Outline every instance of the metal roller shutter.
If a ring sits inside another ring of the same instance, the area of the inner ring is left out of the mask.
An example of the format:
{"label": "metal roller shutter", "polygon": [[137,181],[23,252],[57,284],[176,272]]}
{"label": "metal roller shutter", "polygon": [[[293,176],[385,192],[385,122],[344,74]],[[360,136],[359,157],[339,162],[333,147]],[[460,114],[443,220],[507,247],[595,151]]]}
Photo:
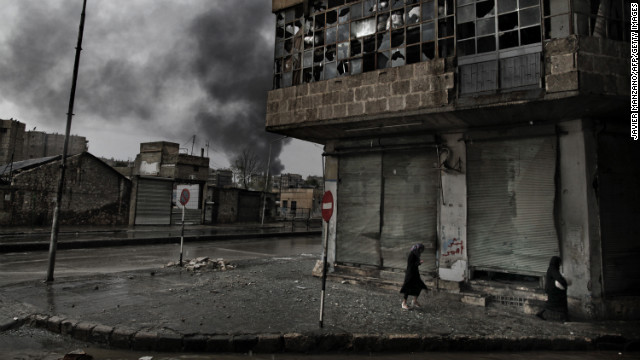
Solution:
{"label": "metal roller shutter", "polygon": [[419,151],[388,152],[383,154],[384,204],[381,240],[381,250],[385,267],[402,269],[406,267],[407,255],[412,245],[416,243],[424,243],[425,251],[422,257],[423,263],[420,271],[435,271],[437,227],[437,209],[438,181],[439,171],[433,168],[433,164],[436,159],[436,153],[435,148],[426,148]]}
{"label": "metal roller shutter", "polygon": [[469,263],[472,268],[536,275],[545,273],[551,256],[559,254],[559,248],[553,215],[554,211],[556,156],[556,137],[541,137],[504,141],[478,142],[467,146],[468,226],[468,251]]}
{"label": "metal roller shutter", "polygon": [[344,263],[352,263],[381,266],[380,240],[381,164],[381,153],[369,153],[354,155],[344,156],[339,159],[339,175],[337,207],[336,261]]}
{"label": "metal roller shutter", "polygon": [[138,182],[136,201],[136,208],[135,225],[169,225],[171,220],[171,202],[173,190],[173,181],[149,179],[140,178]]}

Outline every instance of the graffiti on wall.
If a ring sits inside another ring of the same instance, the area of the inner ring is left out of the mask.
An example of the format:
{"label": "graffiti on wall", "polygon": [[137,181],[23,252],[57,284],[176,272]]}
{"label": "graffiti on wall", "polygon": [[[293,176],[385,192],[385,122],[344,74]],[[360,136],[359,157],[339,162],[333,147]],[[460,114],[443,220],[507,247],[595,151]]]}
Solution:
{"label": "graffiti on wall", "polygon": [[463,241],[455,238],[451,239],[449,239],[443,242],[442,251],[442,257],[446,257],[450,256],[459,255],[463,254],[464,246]]}

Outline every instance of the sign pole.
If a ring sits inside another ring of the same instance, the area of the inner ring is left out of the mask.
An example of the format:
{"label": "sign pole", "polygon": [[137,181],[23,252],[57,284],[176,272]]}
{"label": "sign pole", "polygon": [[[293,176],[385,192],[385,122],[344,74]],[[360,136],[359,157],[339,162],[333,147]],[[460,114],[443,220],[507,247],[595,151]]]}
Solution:
{"label": "sign pole", "polygon": [[324,229],[323,250],[323,254],[322,277],[322,287],[321,294],[320,313],[319,324],[320,328],[323,328],[323,319],[324,303],[326,284],[326,280],[327,276],[326,272],[327,264],[327,251],[328,245],[327,247],[328,239],[328,222],[324,222]]}
{"label": "sign pole", "polygon": [[182,267],[183,265],[183,252],[184,232],[184,223],[185,211],[185,207],[183,204],[182,209],[182,222],[181,229],[180,248],[180,255],[179,266]]}
{"label": "sign pole", "polygon": [[324,301],[326,285],[327,271],[327,264],[328,242],[329,222],[333,214],[333,197],[331,191],[326,191],[323,197],[322,202],[322,217],[324,221],[323,255],[322,276],[322,287],[321,296],[320,311],[319,324],[320,328],[323,328],[323,323]]}

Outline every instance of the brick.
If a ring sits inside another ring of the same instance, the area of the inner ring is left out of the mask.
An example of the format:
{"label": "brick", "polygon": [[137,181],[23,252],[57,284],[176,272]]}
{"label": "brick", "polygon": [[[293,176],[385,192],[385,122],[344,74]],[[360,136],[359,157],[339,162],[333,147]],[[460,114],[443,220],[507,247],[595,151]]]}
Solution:
{"label": "brick", "polygon": [[448,104],[448,93],[445,89],[440,91],[437,91],[425,93],[422,94],[421,99],[421,106],[426,107],[436,107],[443,106]]}
{"label": "brick", "polygon": [[327,90],[327,84],[324,80],[320,82],[316,82],[309,84],[309,90],[310,94],[321,94],[326,92]]}
{"label": "brick", "polygon": [[347,107],[347,115],[350,116],[355,116],[364,114],[364,105],[361,101],[356,103],[348,104]]}
{"label": "brick", "polygon": [[305,110],[306,116],[306,121],[315,121],[317,118],[317,109],[313,108],[309,109],[307,109]]}
{"label": "brick", "polygon": [[309,84],[305,83],[302,84],[297,86],[296,87],[296,96],[298,97],[307,96],[309,93]]}
{"label": "brick", "polygon": [[386,99],[380,99],[376,100],[373,100],[365,102],[365,113],[370,114],[376,114],[381,113],[385,111],[387,111],[388,105],[388,100]]}
{"label": "brick", "polygon": [[405,96],[405,108],[408,110],[412,110],[420,108],[421,102],[421,98],[420,94],[410,94]]}
{"label": "brick", "polygon": [[403,96],[397,96],[389,98],[389,110],[392,111],[399,111],[404,110],[405,106],[405,97]]}
{"label": "brick", "polygon": [[353,102],[355,98],[355,90],[353,89],[347,89],[341,92],[340,93],[340,103],[344,104],[348,104]]}
{"label": "brick", "polygon": [[411,81],[409,80],[403,80],[401,81],[397,81],[392,84],[391,85],[391,94],[394,95],[404,95],[408,94],[411,90]]}
{"label": "brick", "polygon": [[324,105],[323,101],[323,97],[322,94],[315,94],[317,95],[312,95],[310,96],[311,102],[311,107],[313,108],[317,108]]}
{"label": "brick", "polygon": [[413,65],[408,65],[406,66],[402,66],[397,68],[398,74],[398,80],[406,80],[410,79],[414,77],[414,70],[415,66]]}
{"label": "brick", "polygon": [[268,101],[279,101],[283,99],[283,89],[278,89],[274,90],[268,91]]}
{"label": "brick", "polygon": [[569,73],[554,75],[549,75],[545,76],[546,90],[549,93],[567,91],[578,90],[578,72],[569,72]]}
{"label": "brick", "polygon": [[355,101],[364,101],[375,98],[374,97],[374,87],[370,85],[368,86],[363,86],[359,88],[355,89]]}
{"label": "brick", "polygon": [[61,328],[60,330],[61,334],[67,335],[71,335],[72,334],[75,327],[78,323],[78,321],[70,319],[66,319],[61,322]]}
{"label": "brick", "polygon": [[397,79],[397,68],[389,68],[391,69],[381,70],[378,73],[378,83],[386,83],[395,82]]}
{"label": "brick", "polygon": [[434,77],[428,76],[420,76],[422,77],[417,77],[411,80],[411,93],[424,92],[432,91],[433,89],[433,85],[432,83],[434,79]]}
{"label": "brick", "polygon": [[322,120],[333,118],[333,107],[330,105],[326,106],[323,106],[318,109],[318,118]]}
{"label": "brick", "polygon": [[328,83],[327,87],[327,91],[331,92],[336,91],[341,91],[347,88],[347,81],[342,79],[336,79],[334,80],[330,80]]}
{"label": "brick", "polygon": [[379,84],[374,87],[374,98],[378,99],[383,98],[389,97],[391,93],[391,85],[387,83],[383,84]]}
{"label": "brick", "polygon": [[334,118],[345,117],[347,116],[347,108],[345,104],[338,104],[333,106],[333,116]]}
{"label": "brick", "polygon": [[323,97],[323,104],[326,105],[331,105],[336,104],[340,102],[340,98],[338,93],[331,91],[333,92],[329,92],[322,95]]}
{"label": "brick", "polygon": [[60,317],[56,316],[51,316],[47,321],[48,324],[47,327],[48,330],[56,333],[60,333],[61,331],[61,324],[64,319]]}
{"label": "brick", "polygon": [[358,75],[359,76],[362,83],[362,86],[371,85],[377,84],[378,80],[378,76],[377,72],[373,71],[369,72],[368,72]]}

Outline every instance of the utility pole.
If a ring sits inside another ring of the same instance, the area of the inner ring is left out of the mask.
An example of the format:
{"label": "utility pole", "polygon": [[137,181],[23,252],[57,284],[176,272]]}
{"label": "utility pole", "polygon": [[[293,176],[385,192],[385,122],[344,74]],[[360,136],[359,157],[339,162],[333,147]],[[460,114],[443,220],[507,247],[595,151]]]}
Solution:
{"label": "utility pole", "polygon": [[54,279],[54,271],[57,245],[57,241],[59,229],[59,217],[60,209],[64,187],[64,181],[69,139],[73,113],[74,102],[76,87],[81,49],[85,17],[86,0],[84,0],[79,29],[78,40],[76,50],[73,74],[67,118],[65,137],[61,162],[59,179],[53,216],[49,256],[49,263],[46,282],[52,282]]}
{"label": "utility pole", "polygon": [[192,142],[191,155],[193,155],[193,150],[195,142],[196,135],[194,134]]}

